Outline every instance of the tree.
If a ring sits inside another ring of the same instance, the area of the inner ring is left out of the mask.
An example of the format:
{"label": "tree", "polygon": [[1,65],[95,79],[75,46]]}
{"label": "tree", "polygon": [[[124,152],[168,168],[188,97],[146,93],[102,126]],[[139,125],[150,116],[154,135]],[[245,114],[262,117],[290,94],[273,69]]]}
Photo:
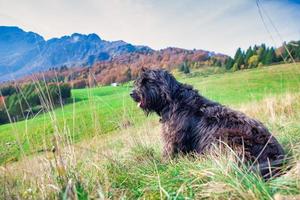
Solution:
{"label": "tree", "polygon": [[186,74],[190,73],[190,69],[186,61],[182,63],[179,67],[179,71],[185,73]]}
{"label": "tree", "polygon": [[68,70],[68,67],[66,65],[62,65],[59,69],[60,73],[61,72]]}
{"label": "tree", "polygon": [[276,54],[274,48],[270,48],[267,52],[267,53],[264,60],[264,64],[267,65],[271,64],[275,62],[276,62]]}
{"label": "tree", "polygon": [[7,113],[4,108],[1,108],[0,111],[0,124],[4,124],[9,122],[9,120],[7,114]]}
{"label": "tree", "polygon": [[263,63],[264,64],[266,53],[267,53],[265,44],[263,44],[258,48],[257,53],[259,62]]}
{"label": "tree", "polygon": [[294,55],[293,53],[294,58],[296,61],[300,61],[300,41],[296,41],[298,42],[293,42],[294,50]]}
{"label": "tree", "polygon": [[233,71],[238,71],[239,69],[237,63],[234,63],[233,67],[230,69]]}
{"label": "tree", "polygon": [[234,61],[236,61],[242,54],[242,52],[241,48],[238,48],[236,52],[234,57]]}
{"label": "tree", "polygon": [[183,72],[186,74],[190,73],[190,69],[189,66],[185,65],[187,66],[185,67]]}
{"label": "tree", "polygon": [[222,66],[222,64],[220,60],[218,60],[215,62],[215,66],[220,67]]}
{"label": "tree", "polygon": [[87,86],[87,81],[84,79],[79,79],[81,80],[77,80],[71,81],[71,87],[77,89],[86,88]]}
{"label": "tree", "polygon": [[18,94],[14,94],[10,96],[9,96],[5,99],[5,103],[7,106],[8,112],[11,116],[12,118],[16,119],[22,116],[23,112],[22,111],[22,104],[23,106],[22,100],[23,98]]}
{"label": "tree", "polygon": [[248,64],[249,58],[254,55],[254,53],[251,46],[247,49],[245,56],[245,64]]}
{"label": "tree", "polygon": [[230,57],[226,59],[225,64],[225,68],[228,70],[232,68],[234,64],[234,60]]}
{"label": "tree", "polygon": [[124,76],[125,74],[126,80],[126,81],[130,81],[132,79],[131,68],[129,67],[128,66],[127,71],[126,69]]}
{"label": "tree", "polygon": [[178,70],[179,72],[183,72],[184,70],[184,64],[183,63],[179,65]]}
{"label": "tree", "polygon": [[234,57],[234,61],[237,65],[237,68],[240,69],[242,68],[242,65],[244,65],[244,54],[241,49],[242,48],[238,48],[236,52]]}
{"label": "tree", "polygon": [[62,84],[58,87],[60,87],[61,97],[63,99],[70,98],[71,96],[71,88],[69,84],[63,83],[65,84]]}
{"label": "tree", "polygon": [[8,96],[13,94],[16,93],[17,93],[17,92],[16,88],[12,85],[8,85],[6,86],[2,86],[0,89],[0,95],[4,96]]}
{"label": "tree", "polygon": [[244,58],[243,53],[237,60],[236,62],[238,67],[238,69],[240,69],[244,68],[244,63],[245,65],[244,60]]}
{"label": "tree", "polygon": [[250,69],[251,68],[257,67],[259,61],[258,58],[259,60],[258,55],[254,55],[250,57],[248,61],[248,65]]}
{"label": "tree", "polygon": [[[63,84],[51,83],[47,84],[41,81],[38,88],[35,84],[28,84],[18,87],[16,91],[19,91],[5,97],[0,97],[0,124],[9,122],[7,115],[6,110],[13,120],[19,120],[23,119],[28,116],[34,115],[34,110],[39,111],[43,106],[41,101],[41,97],[46,103],[50,103],[50,99],[54,106],[59,104],[61,99],[63,100],[71,96],[71,87],[67,84]],[[5,103],[6,107],[3,107],[4,103]],[[46,95],[40,95],[44,93]]]}
{"label": "tree", "polygon": [[[284,54],[283,52],[284,57],[291,61],[292,60],[291,55],[295,61],[299,61],[300,59],[300,41],[292,41],[287,44],[282,44],[286,46],[284,49]],[[287,48],[288,49],[290,53],[289,54],[286,49]]]}
{"label": "tree", "polygon": [[259,48],[257,45],[254,45],[253,49],[253,53],[256,54],[257,54],[257,52]]}

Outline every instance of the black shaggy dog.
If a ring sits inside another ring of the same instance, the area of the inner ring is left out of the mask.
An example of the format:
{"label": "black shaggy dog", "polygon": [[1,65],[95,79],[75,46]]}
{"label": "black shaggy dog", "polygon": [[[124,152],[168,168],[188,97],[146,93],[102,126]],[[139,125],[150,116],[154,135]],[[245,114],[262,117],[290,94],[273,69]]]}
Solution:
{"label": "black shaggy dog", "polygon": [[160,120],[162,124],[164,144],[164,157],[172,157],[177,154],[197,153],[202,154],[211,147],[216,142],[220,142],[228,144],[232,149],[243,149],[243,157],[246,162],[252,162],[252,166],[255,164],[259,169],[261,175],[268,179],[276,173],[283,162],[284,154],[283,148],[262,123],[254,119],[248,117],[244,114],[207,99],[201,95],[189,85],[179,83],[171,74],[164,70],[157,70],[143,69],[135,82],[135,87],[130,95],[140,108],[144,110],[147,114],[151,112],[156,112],[161,118]]}

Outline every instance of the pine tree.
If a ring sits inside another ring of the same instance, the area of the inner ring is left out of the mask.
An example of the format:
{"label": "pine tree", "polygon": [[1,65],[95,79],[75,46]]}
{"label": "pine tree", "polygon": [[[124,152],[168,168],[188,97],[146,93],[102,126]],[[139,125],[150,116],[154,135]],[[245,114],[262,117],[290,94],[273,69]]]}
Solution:
{"label": "pine tree", "polygon": [[253,50],[253,52],[256,56],[257,54],[257,52],[259,48],[257,45],[254,45]]}
{"label": "pine tree", "polygon": [[185,75],[186,74],[190,73],[190,68],[187,66],[184,71]]}
{"label": "pine tree", "polygon": [[218,60],[215,62],[215,66],[220,67],[222,66],[222,64],[220,60]]}
{"label": "pine tree", "polygon": [[233,67],[231,69],[232,71],[236,71],[239,70],[237,63],[234,63]]}
{"label": "pine tree", "polygon": [[124,74],[126,78],[127,82],[128,81],[132,79],[132,74],[131,69],[132,68],[128,67]]}
{"label": "pine tree", "polygon": [[230,57],[226,59],[225,63],[225,67],[228,71],[229,70],[233,67],[234,63],[234,60]]}
{"label": "pine tree", "polygon": [[273,47],[271,48],[267,51],[264,61],[264,64],[267,65],[271,64],[275,62],[276,62],[276,56],[274,48]]}
{"label": "pine tree", "polygon": [[247,49],[245,56],[245,64],[247,65],[248,62],[250,57],[251,57],[255,54],[254,53],[251,46]]}
{"label": "pine tree", "polygon": [[181,63],[178,67],[178,71],[180,72],[183,72],[184,68],[183,62],[182,65]]}
{"label": "pine tree", "polygon": [[184,62],[179,66],[178,70],[181,72],[185,73],[186,74],[190,73],[190,69],[186,61]]}
{"label": "pine tree", "polygon": [[234,57],[234,61],[237,65],[237,68],[240,69],[241,69],[242,65],[244,65],[244,58],[245,56],[241,49],[242,48],[238,48]]}
{"label": "pine tree", "polygon": [[242,52],[241,48],[238,48],[236,52],[234,58],[235,63],[240,56],[241,56]]}
{"label": "pine tree", "polygon": [[259,62],[262,62],[260,63],[265,64],[264,61],[265,57],[267,52],[265,44],[263,44],[258,48],[257,53]]}
{"label": "pine tree", "polygon": [[187,74],[190,73],[190,69],[187,63],[188,62],[184,62],[184,68],[183,73]]}

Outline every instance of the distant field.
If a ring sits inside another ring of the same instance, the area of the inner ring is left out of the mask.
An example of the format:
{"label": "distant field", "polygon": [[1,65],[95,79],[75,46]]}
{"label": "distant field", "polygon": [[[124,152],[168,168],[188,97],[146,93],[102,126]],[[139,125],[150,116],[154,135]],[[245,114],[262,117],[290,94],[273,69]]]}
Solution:
{"label": "distant field", "polygon": [[108,86],[108,87],[72,90],[72,95],[74,102],[66,105],[61,108],[56,108],[51,112],[40,115],[34,118],[19,122],[0,126],[0,163],[7,161],[14,161],[24,154],[30,154],[47,149],[51,149],[51,140],[54,133],[61,135],[66,134],[71,135],[72,141],[76,142],[83,138],[89,138],[101,134],[109,132],[118,128],[121,128],[123,123],[128,123],[126,120],[131,118],[135,106],[130,100],[128,95],[131,88],[127,86],[112,87]]}
{"label": "distant field", "polygon": [[[72,95],[74,102],[60,108],[56,108],[53,112],[43,114],[31,119],[15,123],[0,126],[0,164],[18,160],[22,156],[36,153],[51,149],[51,140],[54,134],[62,135],[67,134],[72,142],[77,142],[83,139],[90,138],[99,135],[108,133],[114,130],[129,126],[140,124],[146,118],[143,114],[129,98],[130,86],[126,85],[125,86],[113,87],[110,86],[97,88],[72,90]],[[288,64],[240,71],[232,73],[230,72],[221,74],[205,75],[190,75],[186,76],[181,74],[176,75],[181,82],[192,84],[196,88],[204,95],[218,102],[236,107],[241,104],[260,100],[269,96],[278,95],[288,92],[293,93],[300,92],[300,64]]]}
{"label": "distant field", "polygon": [[300,91],[300,64],[287,64],[283,65],[276,65],[268,67],[258,68],[239,71],[232,73],[225,73],[213,75],[191,77],[181,78],[182,82],[190,84],[199,89],[202,94],[216,101],[226,104],[236,104],[247,103],[256,100],[260,100],[267,96],[279,94],[287,92],[296,92]]}

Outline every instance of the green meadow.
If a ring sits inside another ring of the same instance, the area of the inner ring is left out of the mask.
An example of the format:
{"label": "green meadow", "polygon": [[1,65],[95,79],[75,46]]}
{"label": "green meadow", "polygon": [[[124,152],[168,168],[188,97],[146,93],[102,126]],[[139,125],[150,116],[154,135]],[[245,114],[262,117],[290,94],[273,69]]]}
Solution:
{"label": "green meadow", "polygon": [[[222,155],[217,151],[211,155],[202,156],[198,158],[180,157],[175,160],[167,162],[161,160],[161,152],[160,127],[157,116],[153,115],[146,117],[130,98],[129,94],[132,89],[131,83],[115,87],[110,86],[72,90],[72,97],[67,104],[26,120],[0,126],[0,163],[3,167],[2,174],[6,178],[0,180],[6,187],[0,189],[0,193],[11,194],[12,198],[31,199],[39,199],[50,197],[61,199],[71,191],[80,199],[139,199],[262,199],[283,198],[290,195],[300,195],[300,176],[294,168],[299,165],[298,159],[300,155],[300,109],[300,64],[283,64],[234,72],[206,73],[199,69],[192,70],[191,74],[185,75],[174,71],[175,75],[180,82],[193,85],[203,95],[211,99],[239,110],[264,122],[277,137],[291,157],[291,170],[285,175],[267,182],[238,164],[234,156],[228,152]],[[34,171],[37,175],[27,176]]]}
{"label": "green meadow", "polygon": [[[60,134],[62,133],[71,134],[73,141],[79,141],[80,139],[92,137],[96,135],[110,132],[122,126],[122,121],[129,117],[133,116],[134,106],[128,96],[130,90],[130,86],[113,87],[109,86],[107,87],[72,90],[72,98],[69,104],[58,108],[51,108],[50,112],[42,114],[31,119],[0,126],[0,139],[1,143],[0,152],[1,152],[0,163],[19,160],[18,159],[22,156],[50,149],[52,144],[51,141],[55,133]],[[67,127],[69,131],[64,131]]]}

